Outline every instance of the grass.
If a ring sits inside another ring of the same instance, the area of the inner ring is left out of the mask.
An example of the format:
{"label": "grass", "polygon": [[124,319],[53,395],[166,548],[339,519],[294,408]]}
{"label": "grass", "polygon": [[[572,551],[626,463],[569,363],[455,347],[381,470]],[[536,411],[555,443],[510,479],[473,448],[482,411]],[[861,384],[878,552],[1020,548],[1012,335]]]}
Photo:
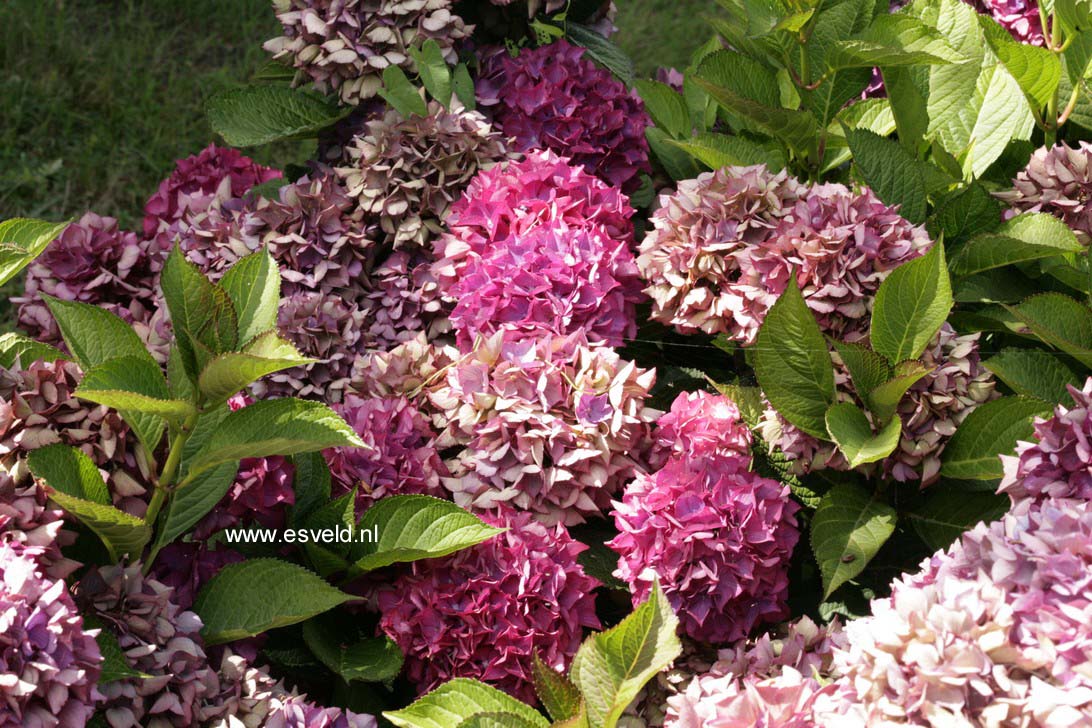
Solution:
{"label": "grass", "polygon": [[615,24],[620,28],[616,39],[634,61],[639,74],[650,77],[660,65],[681,69],[686,67],[691,53],[714,35],[704,16],[716,14],[718,9],[713,0],[615,0],[620,10]]}

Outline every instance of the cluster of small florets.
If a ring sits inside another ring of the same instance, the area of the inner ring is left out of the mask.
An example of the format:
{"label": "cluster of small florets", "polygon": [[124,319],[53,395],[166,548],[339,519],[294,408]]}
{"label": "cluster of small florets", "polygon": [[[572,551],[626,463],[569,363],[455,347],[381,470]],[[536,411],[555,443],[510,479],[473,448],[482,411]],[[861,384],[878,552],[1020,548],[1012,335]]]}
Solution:
{"label": "cluster of small florets", "polygon": [[381,588],[376,599],[382,615],[380,627],[406,654],[406,674],[422,693],[456,676],[481,679],[527,702],[537,702],[531,678],[533,656],[537,653],[549,666],[562,671],[579,646],[586,628],[598,628],[594,591],[600,584],[586,573],[576,558],[587,547],[572,539],[562,525],[547,526],[532,519],[529,514],[505,512],[483,516],[489,524],[509,529],[478,545],[444,558],[413,562],[409,572]]}
{"label": "cluster of small florets", "polygon": [[664,417],[656,441],[662,466],[652,474],[641,473],[627,486],[620,502],[614,502],[613,518],[619,534],[608,544],[620,555],[616,575],[631,586],[635,605],[646,599],[656,579],[679,616],[682,630],[688,637],[705,642],[723,643],[742,639],[758,624],[787,617],[788,563],[799,536],[795,516],[798,506],[790,499],[788,487],[751,472],[750,441],[733,402],[722,396],[683,393]]}
{"label": "cluster of small florets", "polygon": [[640,185],[640,174],[650,170],[645,128],[651,124],[640,98],[607,70],[585,57],[584,49],[559,40],[535,49],[523,49],[515,58],[502,50],[483,54],[483,75],[477,90],[482,103],[491,109],[496,122],[505,136],[513,138],[517,151],[549,149],[567,157],[610,184],[631,193]]}
{"label": "cluster of small florets", "polygon": [[656,413],[645,405],[656,376],[654,370],[643,370],[606,347],[591,347],[582,335],[512,340],[502,331],[487,340],[448,369],[444,381],[429,393],[430,402],[448,421],[439,446],[458,445],[465,449],[446,462],[453,475],[443,481],[461,506],[483,511],[506,505],[533,512],[545,522],[572,525],[608,510],[611,498],[624,483],[642,470],[648,446],[649,426]]}
{"label": "cluster of small florets", "polygon": [[864,337],[874,296],[884,278],[899,265],[922,254],[933,244],[922,227],[913,226],[866,189],[855,192],[840,184],[804,186],[783,172],[773,174],[763,166],[750,167],[727,167],[679,183],[677,192],[660,197],[660,208],[651,216],[652,229],[641,244],[637,262],[654,303],[653,317],[683,333],[723,333],[744,344],[752,343],[769,309],[795,274],[806,301],[826,333],[849,341]]}
{"label": "cluster of small florets", "polygon": [[[959,335],[945,323],[919,360],[930,371],[911,387],[898,406],[897,413],[903,425],[899,443],[895,451],[879,465],[883,474],[901,482],[920,480],[923,485],[929,485],[939,477],[940,455],[962,421],[979,405],[999,396],[993,376],[982,364],[978,347],[979,334]],[[832,443],[821,441],[799,430],[770,407],[765,413],[759,428],[767,442],[782,451],[792,463],[792,469],[799,474],[825,469],[845,469],[848,465],[844,457]],[[837,354],[832,353],[835,363],[835,381],[840,401],[858,402],[851,378]]]}
{"label": "cluster of small florets", "polygon": [[1018,212],[1041,212],[1050,214],[1062,219],[1084,244],[1092,244],[1092,207],[1088,206],[1092,193],[1092,144],[1080,140],[1075,148],[1062,143],[1050,148],[1043,147],[1033,153],[1025,169],[1021,171],[1013,181],[1013,189],[996,194]]}
{"label": "cluster of small florets", "polygon": [[1022,43],[1037,46],[1043,46],[1045,42],[1038,1],[1034,0],[964,0],[978,12],[989,15],[1008,31],[1013,38]]}
{"label": "cluster of small florets", "polygon": [[265,42],[264,47],[276,59],[287,61],[298,71],[298,78],[310,79],[321,92],[336,92],[344,104],[352,105],[376,95],[382,84],[382,71],[389,66],[398,66],[412,73],[417,69],[409,49],[421,47],[427,39],[438,43],[446,62],[456,61],[455,43],[467,37],[473,29],[452,11],[453,0],[275,0],[274,7],[285,34]]}

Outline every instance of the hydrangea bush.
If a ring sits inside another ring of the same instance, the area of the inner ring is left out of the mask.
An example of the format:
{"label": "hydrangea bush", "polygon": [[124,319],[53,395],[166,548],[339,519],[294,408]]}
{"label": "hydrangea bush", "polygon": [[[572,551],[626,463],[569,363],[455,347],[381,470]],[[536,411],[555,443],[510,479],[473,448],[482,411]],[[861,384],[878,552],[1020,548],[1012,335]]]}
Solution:
{"label": "hydrangea bush", "polygon": [[[281,31],[254,83],[212,96],[207,112],[217,142],[174,165],[128,231],[123,210],[97,210],[60,223],[21,218],[0,222],[0,282],[16,280],[15,329],[0,338],[0,726],[287,728],[683,728],[892,726],[1049,728],[1092,724],[1092,291],[1087,248],[1092,240],[1092,105],[1087,86],[1092,19],[1087,3],[838,0],[831,3],[711,1],[710,37],[685,65],[642,79],[612,39],[615,2],[545,0],[275,0]],[[299,137],[318,141],[311,161],[274,168],[255,162],[247,148]]]}

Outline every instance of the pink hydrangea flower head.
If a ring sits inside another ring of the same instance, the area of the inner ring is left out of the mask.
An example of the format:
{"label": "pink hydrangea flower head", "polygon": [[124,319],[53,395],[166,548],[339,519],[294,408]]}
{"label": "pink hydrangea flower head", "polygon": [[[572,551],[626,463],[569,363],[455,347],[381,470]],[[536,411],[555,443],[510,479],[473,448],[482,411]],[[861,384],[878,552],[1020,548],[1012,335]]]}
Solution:
{"label": "pink hydrangea flower head", "polygon": [[64,524],[64,512],[49,502],[46,490],[35,481],[25,484],[17,484],[16,477],[9,473],[2,473],[0,477],[0,543],[10,543],[34,552],[34,558],[45,575],[54,579],[64,579],[79,566],[77,562],[64,558],[60,548],[75,542],[75,534],[68,531],[61,531]]}
{"label": "pink hydrangea flower head", "polygon": [[1063,143],[1050,148],[1043,147],[1033,153],[1025,169],[1019,172],[1014,180],[1012,189],[996,194],[1018,212],[1041,212],[1053,215],[1063,220],[1086,245],[1092,242],[1092,208],[1088,202],[1092,189],[1092,144],[1080,140],[1074,148]]}
{"label": "pink hydrangea flower head", "polygon": [[530,511],[547,523],[575,524],[609,509],[610,499],[632,475],[643,470],[651,423],[659,413],[644,404],[655,379],[655,370],[643,370],[606,347],[589,347],[581,336],[512,340],[501,331],[447,370],[446,379],[429,393],[431,403],[448,423],[439,446],[460,445],[465,449],[446,462],[453,475],[443,481],[461,506],[484,511],[503,505]]}
{"label": "pink hydrangea flower head", "polygon": [[1037,0],[963,0],[973,7],[976,11],[990,16],[1006,29],[1014,39],[1022,43],[1037,46],[1044,46],[1045,40]]}
{"label": "pink hydrangea flower head", "polygon": [[597,581],[585,573],[577,558],[586,547],[571,538],[563,525],[547,526],[523,514],[507,513],[485,515],[487,523],[509,529],[481,544],[444,558],[413,562],[409,572],[379,590],[377,602],[382,615],[379,627],[406,653],[406,675],[423,693],[456,676],[480,679],[527,702],[536,702],[531,679],[532,658],[536,652],[552,668],[563,670],[581,643],[584,628],[599,628],[594,606]]}
{"label": "pink hydrangea flower head", "polygon": [[640,184],[639,174],[650,170],[645,130],[651,123],[640,98],[609,72],[585,56],[585,50],[563,39],[534,49],[523,49],[515,58],[506,53],[487,55],[486,63],[500,63],[500,69],[486,69],[483,74],[495,77],[498,104],[492,108],[495,120],[505,135],[513,138],[518,151],[549,149],[564,155],[610,184],[632,194]]}
{"label": "pink hydrangea flower head", "polygon": [[423,332],[387,351],[373,352],[357,360],[354,366],[350,387],[354,393],[367,397],[407,396],[419,410],[432,409],[423,394],[427,387],[442,382],[448,370],[460,356],[458,350],[451,346],[430,342]]}
{"label": "pink hydrangea flower head", "polygon": [[615,575],[631,585],[635,605],[646,598],[656,577],[679,616],[683,633],[697,640],[718,643],[742,639],[757,625],[787,617],[788,563],[799,536],[795,516],[798,506],[790,499],[788,487],[750,472],[745,458],[716,456],[693,460],[674,458],[653,475],[640,475],[627,486],[621,501],[614,504],[613,518],[619,533],[608,545],[621,555]]}
{"label": "pink hydrangea flower head", "polygon": [[430,338],[448,331],[447,308],[441,298],[438,284],[434,276],[431,254],[419,251],[411,253],[403,250],[396,250],[370,271],[365,282],[360,305],[367,313],[367,338],[379,349],[389,349],[414,338],[423,331]]}
{"label": "pink hydrangea flower head", "polygon": [[753,337],[754,320],[759,318],[753,304],[737,290],[742,276],[740,268],[746,250],[767,241],[777,223],[806,192],[806,188],[784,172],[773,174],[762,166],[750,167],[727,167],[679,182],[675,193],[660,196],[659,209],[650,217],[651,227],[641,244],[637,264],[649,286],[644,290],[653,300],[652,318],[686,333],[727,333],[737,340],[750,341]]}
{"label": "pink hydrangea flower head", "polygon": [[44,574],[36,558],[41,549],[0,540],[0,652],[0,724],[8,726],[34,726],[44,728],[81,728],[90,720],[98,696],[95,687],[100,672],[102,657],[94,636],[84,630],[83,621],[62,579],[53,579]]}
{"label": "pink hydrangea flower head", "polygon": [[159,232],[181,218],[205,209],[216,196],[241,197],[253,187],[282,176],[281,171],[258,164],[235,149],[210,145],[197,154],[178,160],[170,176],[161,182],[156,192],[145,204],[144,212],[143,233],[146,238],[152,238]]}
{"label": "pink hydrangea flower head", "polygon": [[522,336],[565,335],[582,330],[591,342],[620,346],[636,333],[636,304],[642,299],[641,285],[632,252],[624,240],[611,239],[595,229],[540,226],[523,235],[514,235],[499,241],[482,254],[468,251],[459,281],[444,294],[456,304],[450,318],[461,349],[468,350],[478,340],[503,329]]}
{"label": "pink hydrangea flower head", "polygon": [[813,714],[816,703],[835,692],[835,684],[823,686],[816,680],[791,667],[782,667],[778,674],[769,677],[747,676],[741,680],[730,674],[709,673],[693,680],[683,692],[669,698],[665,728],[741,728],[748,725],[757,728],[818,728]]}
{"label": "pink hydrangea flower head", "polygon": [[751,431],[743,421],[736,403],[724,395],[715,395],[702,391],[680,393],[673,402],[669,411],[658,419],[654,439],[651,464],[655,468],[659,468],[672,456],[687,459],[694,459],[716,455],[741,458],[750,463],[752,438]]}
{"label": "pink hydrangea flower head", "polygon": [[1057,405],[1052,417],[1035,421],[1035,442],[1018,442],[1015,456],[1001,456],[1006,470],[998,492],[1007,493],[1015,503],[1023,500],[1050,497],[1092,500],[1092,377],[1079,390],[1070,385],[1069,390],[1074,406]]}
{"label": "pink hydrangea flower head", "polygon": [[79,220],[68,225],[62,232],[28,268],[23,296],[12,298],[12,303],[19,304],[18,318],[20,327],[34,338],[55,345],[62,343],[60,331],[41,296],[46,295],[68,301],[75,301],[103,307],[120,316],[129,323],[146,322],[154,311],[159,272],[165,259],[163,249],[154,241],[142,240],[134,233],[119,229],[116,219],[87,212]]}
{"label": "pink hydrangea flower head", "polygon": [[453,0],[275,0],[274,8],[283,28],[283,35],[268,41],[263,46],[276,59],[289,61],[297,70],[297,80],[308,79],[323,93],[336,93],[344,104],[353,105],[375,96],[382,84],[381,72],[388,66],[400,66],[412,76],[417,70],[408,48],[421,46],[428,39],[435,41],[449,65],[457,61],[456,44],[469,36],[473,29],[453,12]]}
{"label": "pink hydrangea flower head", "polygon": [[505,140],[480,112],[456,107],[449,110],[433,100],[425,116],[404,117],[397,111],[391,110],[366,122],[365,130],[346,147],[347,163],[337,168],[337,174],[360,209],[377,219],[385,241],[395,246],[431,246],[431,239],[438,234],[450,207],[477,173],[508,157]]}
{"label": "pink hydrangea flower head", "polygon": [[335,409],[370,448],[335,448],[325,451],[334,486],[335,496],[357,488],[357,510],[360,514],[376,501],[388,495],[403,494],[425,494],[443,498],[447,493],[441,485],[440,478],[448,473],[435,446],[436,435],[427,419],[403,396],[365,398],[350,393]]}
{"label": "pink hydrangea flower head", "polygon": [[451,289],[462,274],[469,252],[484,256],[500,241],[527,235],[531,230],[540,226],[593,229],[609,239],[629,244],[633,242],[632,208],[624,194],[550,151],[529,152],[522,161],[511,161],[480,173],[472,180],[462,198],[453,205],[447,221],[449,232],[436,243],[437,277],[443,290]]}

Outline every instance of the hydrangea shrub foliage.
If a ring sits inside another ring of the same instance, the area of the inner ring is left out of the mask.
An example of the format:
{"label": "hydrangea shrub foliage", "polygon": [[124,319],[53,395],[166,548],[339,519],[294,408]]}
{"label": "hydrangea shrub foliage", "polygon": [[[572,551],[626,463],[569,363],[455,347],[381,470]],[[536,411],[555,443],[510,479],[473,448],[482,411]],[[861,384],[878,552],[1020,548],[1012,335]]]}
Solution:
{"label": "hydrangea shrub foliage", "polygon": [[[19,218],[0,222],[0,283],[19,277],[14,330],[0,336],[0,726],[288,728],[684,728],[893,726],[1054,728],[1092,724],[1092,126],[1092,8],[1084,1],[718,0],[709,4],[711,36],[683,67],[642,79],[612,39],[615,3],[597,0],[275,0],[280,32],[252,83],[211,97],[207,113],[218,142],[180,161],[148,199],[139,230],[125,230],[111,209],[59,223]],[[275,169],[254,162],[245,148],[301,137],[317,140],[312,160]]]}

